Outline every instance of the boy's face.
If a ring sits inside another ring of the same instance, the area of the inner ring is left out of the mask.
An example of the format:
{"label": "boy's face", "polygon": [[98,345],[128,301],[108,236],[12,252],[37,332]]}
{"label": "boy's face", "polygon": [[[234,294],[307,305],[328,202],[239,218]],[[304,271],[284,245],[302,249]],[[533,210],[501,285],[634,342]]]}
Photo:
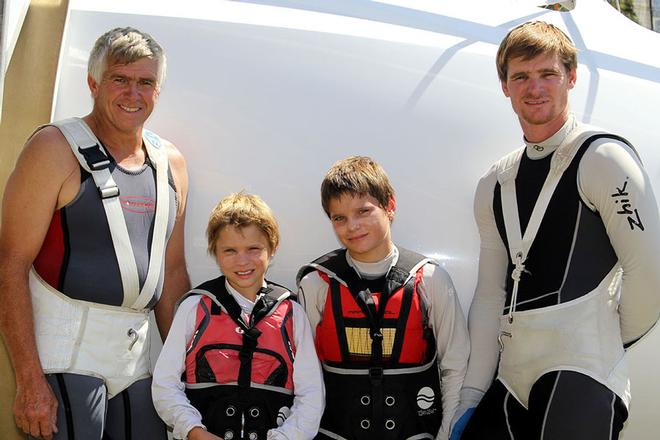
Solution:
{"label": "boy's face", "polygon": [[216,243],[216,261],[231,286],[248,299],[254,300],[258,291],[263,285],[266,271],[268,267],[269,259],[272,255],[267,236],[261,229],[254,225],[250,225],[240,228],[230,225],[220,229]]}
{"label": "boy's face", "polygon": [[390,226],[394,215],[394,200],[387,209],[382,208],[374,197],[367,195],[361,196],[345,193],[339,197],[331,199],[329,203],[330,218],[337,237],[342,244],[346,247],[352,258],[362,262],[377,262],[386,257],[393,249],[391,238]]}

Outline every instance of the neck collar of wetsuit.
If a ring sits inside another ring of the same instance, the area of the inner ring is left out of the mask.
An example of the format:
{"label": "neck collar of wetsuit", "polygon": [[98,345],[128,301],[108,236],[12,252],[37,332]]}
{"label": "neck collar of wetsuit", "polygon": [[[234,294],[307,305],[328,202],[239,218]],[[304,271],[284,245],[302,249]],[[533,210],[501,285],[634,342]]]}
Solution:
{"label": "neck collar of wetsuit", "polygon": [[533,160],[543,159],[551,154],[556,150],[571,131],[576,127],[577,123],[575,116],[571,113],[568,117],[564,125],[554,134],[542,142],[533,143],[529,142],[525,139],[524,140],[526,147],[526,153],[527,157]]}

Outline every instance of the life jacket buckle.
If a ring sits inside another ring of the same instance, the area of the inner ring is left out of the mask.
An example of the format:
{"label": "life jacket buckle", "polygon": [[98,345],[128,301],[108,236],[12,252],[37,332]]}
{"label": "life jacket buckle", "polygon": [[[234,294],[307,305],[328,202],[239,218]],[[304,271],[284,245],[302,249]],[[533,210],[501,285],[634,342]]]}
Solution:
{"label": "life jacket buckle", "polygon": [[369,370],[369,377],[372,384],[375,383],[379,383],[382,381],[383,375],[383,368],[381,367],[370,367]]}

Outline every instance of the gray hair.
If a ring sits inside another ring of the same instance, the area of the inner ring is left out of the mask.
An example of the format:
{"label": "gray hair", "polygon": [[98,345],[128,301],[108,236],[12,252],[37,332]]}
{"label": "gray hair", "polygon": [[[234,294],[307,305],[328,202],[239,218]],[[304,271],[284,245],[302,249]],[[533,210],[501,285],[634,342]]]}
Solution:
{"label": "gray hair", "polygon": [[112,29],[101,36],[97,39],[91,52],[88,63],[88,73],[96,82],[100,82],[109,60],[115,63],[129,64],[143,58],[149,58],[157,61],[158,67],[157,85],[161,85],[165,77],[166,65],[166,57],[163,48],[148,34],[130,27]]}

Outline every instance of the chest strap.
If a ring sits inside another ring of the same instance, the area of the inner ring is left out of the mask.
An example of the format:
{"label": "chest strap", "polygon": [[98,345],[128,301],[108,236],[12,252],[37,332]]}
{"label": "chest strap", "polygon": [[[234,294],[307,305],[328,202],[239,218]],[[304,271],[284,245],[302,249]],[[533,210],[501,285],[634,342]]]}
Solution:
{"label": "chest strap", "polygon": [[119,190],[110,172],[111,159],[99,141],[82,119],[77,117],[51,123],[60,130],[67,140],[81,167],[91,175],[97,187],[106,215],[111,237],[121,276],[123,291],[123,299],[122,306],[138,310],[145,308],[155,295],[164,256],[168,222],[170,198],[168,186],[168,159],[159,137],[151,132],[143,129],[143,139],[147,154],[156,170],[156,211],[147,275],[142,289],[139,288],[139,281],[136,263],[119,197]]}
{"label": "chest strap", "polygon": [[563,174],[569,166],[577,153],[584,145],[585,149],[598,138],[611,138],[624,142],[632,148],[629,142],[618,136],[598,131],[588,125],[572,129],[567,135],[553,154],[549,172],[538,196],[524,234],[522,235],[516,193],[515,180],[525,147],[513,152],[499,161],[497,165],[497,177],[501,187],[501,196],[502,210],[511,261],[514,267],[511,276],[514,281],[508,316],[509,323],[513,322],[517,301],[517,296],[520,278],[523,272],[527,272],[524,264],[540,227],[542,221],[551,199]]}

